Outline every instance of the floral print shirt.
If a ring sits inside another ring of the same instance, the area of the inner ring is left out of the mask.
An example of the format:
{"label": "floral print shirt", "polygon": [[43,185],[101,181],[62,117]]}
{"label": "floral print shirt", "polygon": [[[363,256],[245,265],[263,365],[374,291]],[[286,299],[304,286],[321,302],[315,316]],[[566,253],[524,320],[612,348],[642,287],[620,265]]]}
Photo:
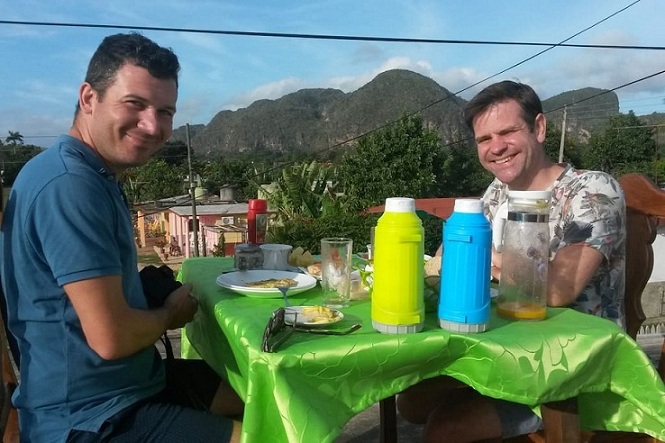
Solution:
{"label": "floral print shirt", "polygon": [[[596,249],[603,254],[604,259],[593,278],[579,295],[571,307],[581,312],[608,318],[624,328],[624,296],[626,220],[624,195],[619,183],[607,173],[595,171],[577,170],[570,165],[565,165],[565,169],[552,186],[552,199],[549,217],[550,237],[550,261],[554,257],[559,249],[572,244],[582,244]],[[496,178],[487,189],[483,197],[485,204],[485,213],[491,223],[498,209],[507,198],[508,186]]]}

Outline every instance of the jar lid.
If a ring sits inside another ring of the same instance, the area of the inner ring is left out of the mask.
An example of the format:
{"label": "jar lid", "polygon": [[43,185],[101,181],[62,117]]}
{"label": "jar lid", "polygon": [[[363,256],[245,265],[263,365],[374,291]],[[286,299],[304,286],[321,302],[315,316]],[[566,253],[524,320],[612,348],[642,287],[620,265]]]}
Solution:
{"label": "jar lid", "polygon": [[483,208],[484,204],[482,200],[476,199],[456,199],[454,206],[454,212],[463,213],[483,213]]}
{"label": "jar lid", "polygon": [[385,212],[393,212],[402,213],[411,212],[415,212],[415,200],[412,198],[398,197],[386,198],[385,208]]}
{"label": "jar lid", "polygon": [[508,190],[508,197],[512,199],[519,200],[549,200],[551,197],[551,191],[547,190],[548,191],[524,191]]}

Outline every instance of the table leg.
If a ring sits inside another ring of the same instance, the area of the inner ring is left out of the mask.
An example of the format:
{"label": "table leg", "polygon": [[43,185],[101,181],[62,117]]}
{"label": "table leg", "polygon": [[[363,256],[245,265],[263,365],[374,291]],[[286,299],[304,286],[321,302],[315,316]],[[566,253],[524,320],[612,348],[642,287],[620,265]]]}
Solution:
{"label": "table leg", "polygon": [[396,399],[394,395],[387,398],[380,400],[379,404],[380,408],[380,443],[397,443],[396,403]]}

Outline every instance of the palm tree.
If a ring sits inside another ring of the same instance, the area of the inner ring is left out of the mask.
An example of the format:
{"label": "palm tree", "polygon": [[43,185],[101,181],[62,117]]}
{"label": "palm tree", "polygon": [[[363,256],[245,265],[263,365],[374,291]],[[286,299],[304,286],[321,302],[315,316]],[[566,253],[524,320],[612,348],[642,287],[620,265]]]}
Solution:
{"label": "palm tree", "polygon": [[16,145],[23,145],[23,136],[17,131],[7,131],[9,132],[9,136],[5,138],[5,140],[7,144],[11,144],[13,147],[13,153],[16,154]]}
{"label": "palm tree", "polygon": [[9,136],[5,139],[6,143],[11,144],[23,144],[23,136],[17,131],[7,131],[9,132]]}

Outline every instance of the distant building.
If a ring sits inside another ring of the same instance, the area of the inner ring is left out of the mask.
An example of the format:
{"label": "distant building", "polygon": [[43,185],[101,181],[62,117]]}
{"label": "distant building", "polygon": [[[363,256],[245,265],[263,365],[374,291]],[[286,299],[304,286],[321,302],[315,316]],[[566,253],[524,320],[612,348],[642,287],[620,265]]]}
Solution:
{"label": "distant building", "polygon": [[[247,220],[248,202],[241,202],[229,201],[233,196],[226,187],[218,195],[209,195],[201,189],[196,190],[196,208],[198,248],[198,256],[211,256],[219,243],[223,242],[225,255],[233,256],[235,245],[247,242]],[[193,212],[192,201],[189,193],[171,198],[158,200],[151,204],[140,205],[137,212],[137,242],[141,245],[145,245],[146,237],[156,232],[166,240],[167,244],[175,245],[186,258],[194,256],[195,244],[193,228]],[[276,214],[269,207],[268,214]]]}

